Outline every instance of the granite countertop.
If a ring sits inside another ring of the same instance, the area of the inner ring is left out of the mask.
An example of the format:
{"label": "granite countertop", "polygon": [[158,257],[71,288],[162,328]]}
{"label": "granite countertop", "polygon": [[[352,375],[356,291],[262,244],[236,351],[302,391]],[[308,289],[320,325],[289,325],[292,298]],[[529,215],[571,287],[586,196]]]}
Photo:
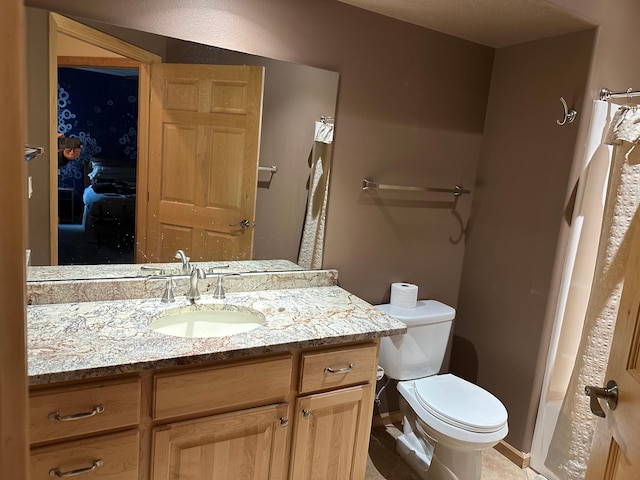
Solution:
{"label": "granite countertop", "polygon": [[148,323],[166,309],[190,305],[183,295],[175,298],[177,302],[166,304],[155,298],[32,305],[27,307],[28,329],[28,372],[30,385],[37,385],[182,365],[196,365],[200,363],[329,344],[362,341],[406,332],[406,325],[337,286],[315,286],[303,288],[287,288],[227,293],[225,301],[215,300],[209,295],[203,295],[198,304],[223,303],[256,309],[265,315],[265,324],[249,332],[218,338],[183,338],[163,334],[147,328]]}

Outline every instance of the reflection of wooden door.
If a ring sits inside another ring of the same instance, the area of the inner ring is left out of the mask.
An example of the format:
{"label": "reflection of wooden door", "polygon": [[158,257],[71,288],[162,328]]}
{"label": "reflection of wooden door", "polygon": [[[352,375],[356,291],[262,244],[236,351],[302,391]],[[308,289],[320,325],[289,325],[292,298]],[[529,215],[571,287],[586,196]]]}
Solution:
{"label": "reflection of wooden door", "polygon": [[[193,261],[251,259],[252,252],[263,83],[263,67],[166,64],[153,64],[151,70],[152,80],[150,106],[148,183],[148,205],[146,221],[146,251],[143,261],[171,261],[177,249],[183,249]],[[243,220],[248,221],[248,228],[240,225]]]}
{"label": "reflection of wooden door", "polygon": [[617,406],[614,411],[606,408],[605,401],[600,400],[607,417],[598,421],[586,478],[590,480],[640,480],[640,230],[636,224],[624,278],[624,287],[620,303],[613,341],[605,381],[614,380],[618,386],[619,397]]}

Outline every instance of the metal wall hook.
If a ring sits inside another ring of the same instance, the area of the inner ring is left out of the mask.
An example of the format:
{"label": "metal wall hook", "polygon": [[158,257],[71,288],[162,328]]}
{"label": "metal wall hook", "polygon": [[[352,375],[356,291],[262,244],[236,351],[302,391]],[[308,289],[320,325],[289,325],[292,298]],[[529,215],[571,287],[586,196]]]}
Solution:
{"label": "metal wall hook", "polygon": [[563,106],[564,112],[564,116],[562,120],[557,120],[556,123],[561,126],[567,123],[572,123],[577,115],[577,111],[573,109],[569,109],[568,105],[563,97],[560,97],[560,100]]}

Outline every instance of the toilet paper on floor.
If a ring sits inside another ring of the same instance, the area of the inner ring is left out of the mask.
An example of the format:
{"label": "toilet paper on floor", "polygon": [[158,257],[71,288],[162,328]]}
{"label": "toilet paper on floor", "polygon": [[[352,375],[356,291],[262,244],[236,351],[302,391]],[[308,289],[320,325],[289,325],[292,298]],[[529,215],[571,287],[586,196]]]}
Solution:
{"label": "toilet paper on floor", "polygon": [[396,283],[392,283],[391,287],[390,304],[394,306],[406,308],[415,308],[417,304],[418,291],[418,287],[417,285],[401,282]]}

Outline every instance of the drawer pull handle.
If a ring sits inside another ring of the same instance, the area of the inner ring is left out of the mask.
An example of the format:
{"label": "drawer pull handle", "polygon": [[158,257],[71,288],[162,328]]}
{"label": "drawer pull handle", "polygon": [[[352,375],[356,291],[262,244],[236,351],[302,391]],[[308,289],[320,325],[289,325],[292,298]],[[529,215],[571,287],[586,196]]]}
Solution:
{"label": "drawer pull handle", "polygon": [[327,373],[334,374],[346,373],[354,369],[355,368],[355,364],[354,363],[350,363],[347,367],[336,369],[335,370],[330,367],[325,367],[324,371]]}
{"label": "drawer pull handle", "polygon": [[75,476],[91,472],[102,466],[105,462],[101,459],[96,459],[90,467],[81,468],[73,470],[66,472],[62,472],[57,468],[51,469],[49,472],[49,476],[52,477],[62,478]]}
{"label": "drawer pull handle", "polygon": [[104,405],[97,405],[89,412],[84,412],[63,416],[58,413],[60,412],[53,412],[48,415],[48,420],[65,421],[71,421],[91,417],[104,411]]}

